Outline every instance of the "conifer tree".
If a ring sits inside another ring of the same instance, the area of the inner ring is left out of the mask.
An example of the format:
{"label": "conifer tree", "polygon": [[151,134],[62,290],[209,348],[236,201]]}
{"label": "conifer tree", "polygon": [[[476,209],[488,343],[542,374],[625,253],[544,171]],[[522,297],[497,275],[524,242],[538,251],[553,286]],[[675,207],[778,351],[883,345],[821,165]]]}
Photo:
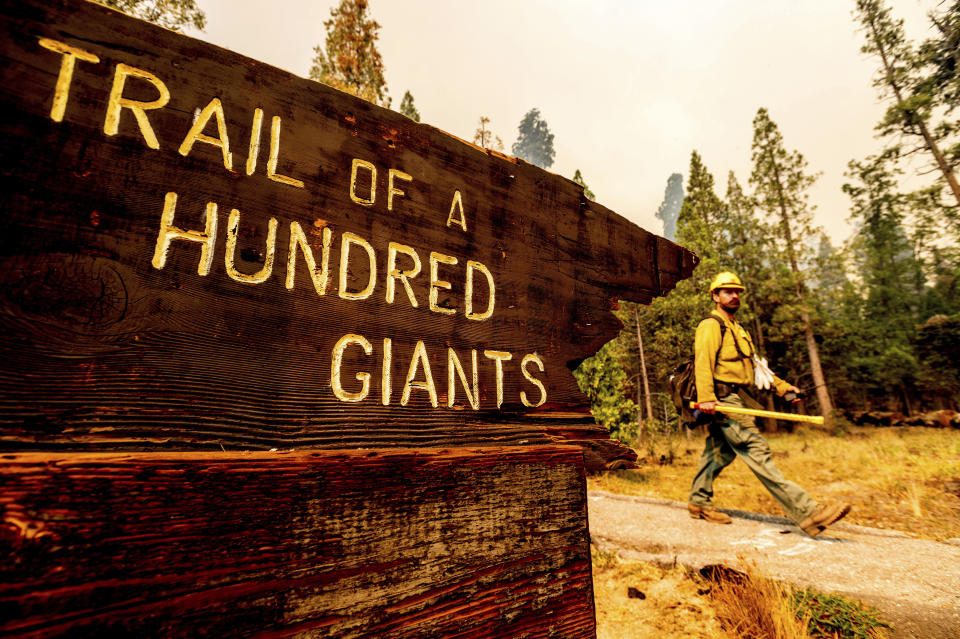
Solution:
{"label": "conifer tree", "polygon": [[843,185],[843,190],[852,198],[851,218],[858,226],[852,245],[856,271],[860,277],[862,291],[859,297],[862,308],[847,328],[857,334],[856,350],[847,353],[854,382],[879,394],[889,394],[891,390],[898,389],[906,412],[911,412],[911,396],[919,368],[913,345],[918,317],[919,303],[924,287],[923,273],[903,226],[909,199],[896,192],[896,173],[887,166],[892,154],[887,153],[861,162],[851,161],[847,175],[857,181]]}
{"label": "conifer tree", "polygon": [[683,176],[679,173],[672,173],[668,179],[664,194],[664,198],[655,216],[663,222],[663,234],[667,239],[675,240],[676,236],[677,218],[684,199],[683,182]]}
{"label": "conifer tree", "polygon": [[694,150],[691,155],[688,179],[687,194],[681,206],[677,223],[677,239],[679,243],[701,255],[701,260],[715,253],[716,243],[716,234],[726,216],[722,200],[716,195],[714,178],[703,163],[700,154]]}
{"label": "conifer tree", "polygon": [[[948,103],[956,81],[946,69],[956,62],[956,50],[948,50],[938,58],[944,67],[931,78],[924,75],[923,68],[926,61],[907,41],[903,29],[903,21],[894,19],[882,0],[856,0],[855,15],[864,32],[865,44],[860,51],[877,58],[880,64],[874,83],[882,98],[890,104],[884,118],[876,127],[884,137],[898,137],[913,143],[913,147],[900,150],[905,155],[921,150],[928,154],[957,206],[960,207],[960,182],[955,172],[960,162],[960,153],[951,152],[945,153],[942,147],[957,131],[957,123],[950,121],[935,122],[937,107]],[[946,47],[955,37],[955,26],[946,27]],[[928,53],[936,47],[928,47]]]}
{"label": "conifer tree", "polygon": [[534,108],[527,112],[518,127],[518,137],[511,150],[514,155],[542,168],[549,168],[554,162],[555,153],[553,144],[554,136],[550,131],[546,121],[542,117],[538,108]]}
{"label": "conifer tree", "polygon": [[315,54],[309,74],[310,78],[382,106],[389,107],[391,101],[388,96],[383,62],[376,45],[379,35],[380,25],[368,15],[368,0],[341,0],[340,5],[330,10],[331,18],[323,23],[327,33],[324,47],[316,46],[314,50]]}
{"label": "conifer tree", "polygon": [[494,134],[487,126],[490,122],[489,118],[485,116],[481,116],[473,140],[474,144],[486,149],[493,149],[499,151],[504,151],[504,145],[500,136]]}
{"label": "conifer tree", "polygon": [[[680,282],[668,296],[654,299],[649,309],[640,309],[640,320],[644,327],[645,343],[650,354],[649,365],[653,379],[665,380],[670,370],[692,356],[693,338],[697,324],[712,310],[712,303],[706,291],[711,278],[729,267],[723,256],[723,248],[718,240],[724,233],[724,224],[728,218],[725,204],[717,195],[714,188],[715,181],[698,152],[691,153],[686,192],[678,217],[677,242],[696,253],[701,261],[690,278]],[[629,323],[630,312],[627,308],[625,323]]]}
{"label": "conifer tree", "polygon": [[192,26],[201,31],[206,27],[206,15],[198,6],[196,0],[96,0],[102,4],[175,31],[180,31],[187,26]]}
{"label": "conifer tree", "polygon": [[400,113],[417,122],[420,122],[420,114],[414,104],[414,99],[409,89],[404,95],[400,105]]}
{"label": "conifer tree", "polygon": [[941,12],[934,11],[929,17],[936,31],[936,36],[925,41],[921,48],[922,62],[930,68],[930,80],[935,91],[939,94],[941,102],[945,105],[948,114],[960,105],[960,0],[955,0]]}
{"label": "conifer tree", "polygon": [[[773,350],[768,335],[770,328],[774,324],[780,300],[784,299],[784,292],[789,289],[771,257],[775,253],[772,230],[765,224],[757,213],[755,200],[745,193],[735,174],[732,170],[728,176],[728,184],[726,196],[726,220],[718,234],[717,249],[723,253],[725,268],[738,274],[748,288],[743,298],[738,320],[750,329],[760,356],[768,359],[771,366],[778,365],[772,360]],[[779,426],[776,420],[768,419],[764,421],[767,431],[775,432]],[[762,394],[768,410],[775,410],[774,400],[771,394]]]}
{"label": "conifer tree", "polygon": [[819,349],[814,332],[805,278],[801,269],[808,250],[808,242],[815,232],[812,226],[812,211],[808,203],[808,190],[817,178],[806,172],[807,162],[799,152],[786,150],[779,129],[762,107],[753,121],[754,135],[752,147],[753,170],[749,181],[753,186],[758,207],[772,219],[779,246],[785,262],[789,265],[797,308],[806,342],[807,352],[817,398],[827,427],[833,428],[833,407],[820,359]]}

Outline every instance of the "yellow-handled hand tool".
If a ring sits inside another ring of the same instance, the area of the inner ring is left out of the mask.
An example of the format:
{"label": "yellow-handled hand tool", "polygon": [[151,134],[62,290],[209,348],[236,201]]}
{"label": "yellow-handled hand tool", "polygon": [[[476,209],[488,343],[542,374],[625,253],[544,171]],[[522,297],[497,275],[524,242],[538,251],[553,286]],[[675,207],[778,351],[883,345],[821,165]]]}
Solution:
{"label": "yellow-handled hand tool", "polygon": [[[821,416],[810,416],[746,408],[729,405],[721,403],[716,403],[716,410],[728,414],[737,414],[754,416],[759,417],[768,417],[781,420],[801,422],[823,425],[825,419]],[[695,409],[699,409],[699,404],[695,402],[690,402],[690,408]]]}

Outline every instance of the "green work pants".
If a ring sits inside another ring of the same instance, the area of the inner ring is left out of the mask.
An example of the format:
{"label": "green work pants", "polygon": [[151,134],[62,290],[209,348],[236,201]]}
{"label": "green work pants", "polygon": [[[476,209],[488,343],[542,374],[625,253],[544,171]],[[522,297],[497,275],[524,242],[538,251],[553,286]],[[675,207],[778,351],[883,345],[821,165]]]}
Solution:
{"label": "green work pants", "polygon": [[[739,455],[768,491],[780,504],[791,519],[798,523],[811,514],[818,504],[801,487],[785,478],[772,459],[769,443],[758,433],[753,416],[725,416],[718,412],[716,418],[709,426],[709,430],[699,468],[692,483],[689,503],[703,507],[711,505],[713,494],[713,482],[726,467]],[[732,394],[719,399],[723,403],[743,407],[744,403],[738,395]]]}

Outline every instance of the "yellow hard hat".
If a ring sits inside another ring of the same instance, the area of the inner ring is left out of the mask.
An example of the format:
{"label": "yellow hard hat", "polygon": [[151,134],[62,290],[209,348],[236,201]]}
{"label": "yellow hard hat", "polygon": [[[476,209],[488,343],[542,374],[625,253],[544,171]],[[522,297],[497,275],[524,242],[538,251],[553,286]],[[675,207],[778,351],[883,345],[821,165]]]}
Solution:
{"label": "yellow hard hat", "polygon": [[735,289],[742,291],[746,290],[739,277],[735,274],[731,272],[720,272],[714,279],[710,285],[709,291],[711,294],[718,289],[722,288]]}

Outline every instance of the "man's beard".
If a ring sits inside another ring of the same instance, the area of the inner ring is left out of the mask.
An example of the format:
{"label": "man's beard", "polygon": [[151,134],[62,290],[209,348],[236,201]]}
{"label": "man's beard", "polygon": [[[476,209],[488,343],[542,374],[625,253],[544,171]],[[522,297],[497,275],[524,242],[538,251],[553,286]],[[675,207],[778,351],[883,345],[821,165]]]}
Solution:
{"label": "man's beard", "polygon": [[740,306],[739,299],[727,305],[721,304],[721,308],[728,313],[732,315],[736,313]]}

